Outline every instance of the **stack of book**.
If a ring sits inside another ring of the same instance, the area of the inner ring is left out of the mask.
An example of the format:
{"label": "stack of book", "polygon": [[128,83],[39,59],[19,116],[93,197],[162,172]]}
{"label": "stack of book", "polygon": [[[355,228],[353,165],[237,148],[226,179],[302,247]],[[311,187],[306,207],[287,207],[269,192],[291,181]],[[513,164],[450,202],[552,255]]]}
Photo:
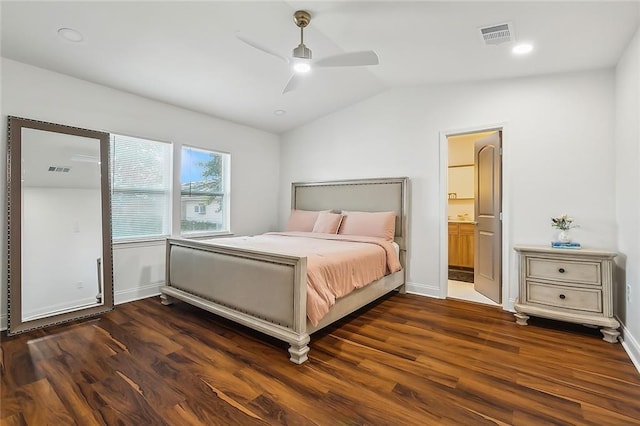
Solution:
{"label": "stack of book", "polygon": [[581,248],[581,244],[577,242],[568,242],[552,241],[551,244],[552,248],[558,248],[575,249],[579,249]]}

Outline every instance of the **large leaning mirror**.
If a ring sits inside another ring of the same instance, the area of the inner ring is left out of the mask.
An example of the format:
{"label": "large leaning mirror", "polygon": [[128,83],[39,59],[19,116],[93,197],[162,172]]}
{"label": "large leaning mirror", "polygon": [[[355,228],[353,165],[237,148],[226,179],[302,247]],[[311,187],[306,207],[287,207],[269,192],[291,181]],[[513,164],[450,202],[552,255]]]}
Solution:
{"label": "large leaning mirror", "polygon": [[46,326],[104,313],[113,309],[113,295],[109,171],[109,134],[101,132],[15,117],[8,117],[8,220],[9,230],[8,253],[8,334],[11,335]]}

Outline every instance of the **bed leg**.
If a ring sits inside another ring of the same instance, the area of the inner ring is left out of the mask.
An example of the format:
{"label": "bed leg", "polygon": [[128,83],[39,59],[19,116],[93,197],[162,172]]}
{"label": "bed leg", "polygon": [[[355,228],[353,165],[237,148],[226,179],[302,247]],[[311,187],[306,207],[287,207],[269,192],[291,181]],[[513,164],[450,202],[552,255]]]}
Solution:
{"label": "bed leg", "polygon": [[288,350],[290,354],[290,361],[297,364],[302,364],[308,359],[307,354],[310,350],[308,346],[310,339],[308,335],[299,341],[291,343]]}
{"label": "bed leg", "polygon": [[172,297],[165,294],[161,294],[160,296],[161,300],[161,303],[166,306],[172,305],[175,301],[176,303],[176,299]]}
{"label": "bed leg", "polygon": [[401,294],[406,294],[407,292],[406,288],[406,284],[404,284],[399,287],[398,288],[398,292]]}

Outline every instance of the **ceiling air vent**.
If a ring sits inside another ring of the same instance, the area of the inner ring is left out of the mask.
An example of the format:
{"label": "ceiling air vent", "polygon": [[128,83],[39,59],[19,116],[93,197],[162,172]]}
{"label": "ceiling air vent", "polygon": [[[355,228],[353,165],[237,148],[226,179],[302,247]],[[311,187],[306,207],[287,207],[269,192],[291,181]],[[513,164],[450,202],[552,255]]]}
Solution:
{"label": "ceiling air vent", "polygon": [[70,167],[51,166],[49,166],[48,171],[51,172],[61,172],[66,173],[70,172]]}
{"label": "ceiling air vent", "polygon": [[506,23],[498,24],[486,27],[480,28],[480,33],[483,40],[485,44],[490,45],[495,45],[515,40],[515,35],[512,23],[508,22]]}

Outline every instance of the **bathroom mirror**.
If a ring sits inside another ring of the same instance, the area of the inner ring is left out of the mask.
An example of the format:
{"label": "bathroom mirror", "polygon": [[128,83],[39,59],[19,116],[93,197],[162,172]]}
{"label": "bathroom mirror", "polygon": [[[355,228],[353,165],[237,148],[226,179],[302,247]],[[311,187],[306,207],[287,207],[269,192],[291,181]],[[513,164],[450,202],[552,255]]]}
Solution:
{"label": "bathroom mirror", "polygon": [[109,134],[101,132],[16,117],[8,117],[7,191],[8,195],[8,334],[12,335],[38,328],[104,313],[113,309],[113,291],[109,178]]}

